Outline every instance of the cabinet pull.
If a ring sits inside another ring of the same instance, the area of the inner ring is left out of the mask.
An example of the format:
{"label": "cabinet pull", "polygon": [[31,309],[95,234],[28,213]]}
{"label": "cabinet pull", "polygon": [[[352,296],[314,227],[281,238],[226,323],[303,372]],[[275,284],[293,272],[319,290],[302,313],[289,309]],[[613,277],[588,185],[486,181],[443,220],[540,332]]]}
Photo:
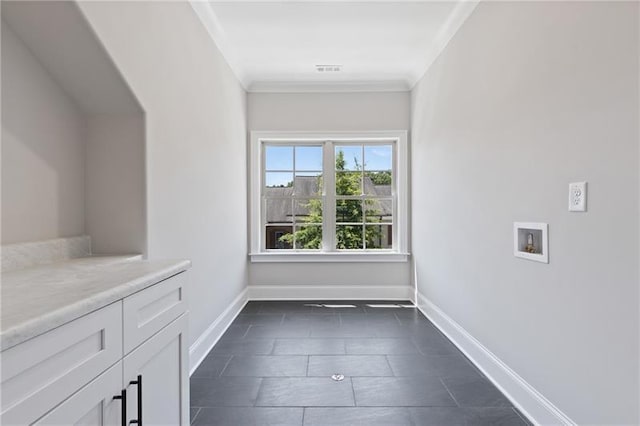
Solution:
{"label": "cabinet pull", "polygon": [[121,390],[121,395],[117,395],[112,398],[115,400],[121,400],[121,425],[123,426],[127,426],[127,412],[126,403],[127,405],[126,389]]}
{"label": "cabinet pull", "polygon": [[138,375],[136,380],[128,382],[131,385],[137,385],[137,419],[129,421],[129,424],[136,424],[139,426],[143,426],[142,419],[142,375]]}

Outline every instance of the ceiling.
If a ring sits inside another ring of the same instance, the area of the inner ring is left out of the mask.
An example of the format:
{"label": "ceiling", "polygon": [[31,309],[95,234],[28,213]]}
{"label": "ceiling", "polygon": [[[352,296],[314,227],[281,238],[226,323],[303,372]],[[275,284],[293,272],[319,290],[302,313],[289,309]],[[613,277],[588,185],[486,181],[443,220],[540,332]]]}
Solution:
{"label": "ceiling", "polygon": [[[368,1],[347,2],[343,1],[252,1],[202,2],[192,1],[192,5],[219,48],[246,89],[253,92],[274,91],[395,91],[410,90],[476,6],[477,1],[457,1],[398,1],[394,2]],[[341,65],[340,72],[317,72],[316,65]]]}

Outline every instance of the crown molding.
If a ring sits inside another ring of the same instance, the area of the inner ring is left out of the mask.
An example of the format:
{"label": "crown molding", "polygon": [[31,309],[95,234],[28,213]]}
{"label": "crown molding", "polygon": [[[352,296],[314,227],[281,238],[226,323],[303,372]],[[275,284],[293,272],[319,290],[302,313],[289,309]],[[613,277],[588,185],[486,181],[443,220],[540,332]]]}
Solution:
{"label": "crown molding", "polygon": [[420,82],[429,69],[444,50],[453,37],[459,30],[481,1],[482,0],[461,0],[458,4],[448,18],[439,31],[430,49],[425,56],[421,69],[424,70],[421,74],[414,76],[409,86],[411,91]]}
{"label": "crown molding", "polygon": [[213,41],[236,77],[245,90],[248,88],[249,82],[236,56],[233,52],[226,40],[226,36],[217,16],[214,11],[209,1],[195,0],[188,0],[191,6]]}
{"label": "crown molding", "polygon": [[336,92],[406,92],[410,91],[410,86],[407,81],[399,80],[397,81],[359,81],[337,82],[315,82],[311,81],[301,82],[277,81],[254,81],[248,88],[248,92],[253,93],[318,93],[323,92],[327,93]]}

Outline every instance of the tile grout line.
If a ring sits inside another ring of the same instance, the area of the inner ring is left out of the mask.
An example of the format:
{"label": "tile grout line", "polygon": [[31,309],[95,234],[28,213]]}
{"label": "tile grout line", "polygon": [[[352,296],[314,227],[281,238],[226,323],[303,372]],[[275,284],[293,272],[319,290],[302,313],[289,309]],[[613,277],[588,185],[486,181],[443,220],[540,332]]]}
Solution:
{"label": "tile grout line", "polygon": [[[202,407],[198,407],[198,410],[197,410],[195,415],[194,415],[193,419],[190,419],[190,425],[193,424],[200,413],[202,409]],[[191,406],[190,408],[192,408]]]}
{"label": "tile grout line", "polygon": [[229,358],[225,364],[223,368],[220,372],[217,377],[221,377],[233,358],[236,356],[232,354]]}
{"label": "tile grout line", "polygon": [[358,407],[356,399],[355,390],[353,382],[353,376],[349,377],[349,378],[351,385],[353,398],[354,404],[353,406],[356,407]]}
{"label": "tile grout line", "polygon": [[438,379],[440,382],[444,387],[448,394],[450,395],[457,407],[462,408],[462,407],[458,401],[456,399],[452,393],[449,389],[444,382],[442,378],[439,377]]}

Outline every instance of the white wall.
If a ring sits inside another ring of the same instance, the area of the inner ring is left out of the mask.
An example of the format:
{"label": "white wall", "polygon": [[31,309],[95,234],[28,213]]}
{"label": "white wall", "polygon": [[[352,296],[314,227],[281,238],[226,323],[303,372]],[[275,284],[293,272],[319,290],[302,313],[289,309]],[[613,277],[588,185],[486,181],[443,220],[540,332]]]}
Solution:
{"label": "white wall", "polygon": [[84,209],[84,182],[85,128],[84,117],[76,105],[55,82],[4,21],[2,21],[2,233],[2,244],[39,240],[79,235],[83,233],[85,224]]}
{"label": "white wall", "polygon": [[101,114],[89,116],[87,121],[86,162],[86,233],[92,237],[92,252],[98,254],[146,253],[146,212],[145,161],[145,123],[143,114],[113,115]]}
{"label": "white wall", "polygon": [[[371,93],[363,92],[351,93],[249,93],[248,98],[248,126],[250,131],[347,131],[408,130],[410,117],[410,94],[406,92]],[[410,283],[409,262],[403,263],[358,263],[352,264],[320,263],[252,263],[250,267],[250,285],[261,286],[293,285],[308,286],[362,286],[408,286]],[[368,297],[366,293],[362,293],[360,297]]]}
{"label": "white wall", "polygon": [[189,287],[190,339],[193,343],[244,289],[247,283],[246,178],[246,94],[187,2],[82,2],[80,6],[88,20],[140,102],[146,114],[148,258],[188,258],[193,262]]}
{"label": "white wall", "polygon": [[[638,68],[638,3],[601,2],[481,2],[412,93],[413,249],[420,292],[471,334],[575,422],[582,424],[638,424],[639,249]],[[512,253],[512,225],[515,220],[549,222],[549,265],[515,258]],[[588,213],[567,212],[568,182],[589,181]]]}

